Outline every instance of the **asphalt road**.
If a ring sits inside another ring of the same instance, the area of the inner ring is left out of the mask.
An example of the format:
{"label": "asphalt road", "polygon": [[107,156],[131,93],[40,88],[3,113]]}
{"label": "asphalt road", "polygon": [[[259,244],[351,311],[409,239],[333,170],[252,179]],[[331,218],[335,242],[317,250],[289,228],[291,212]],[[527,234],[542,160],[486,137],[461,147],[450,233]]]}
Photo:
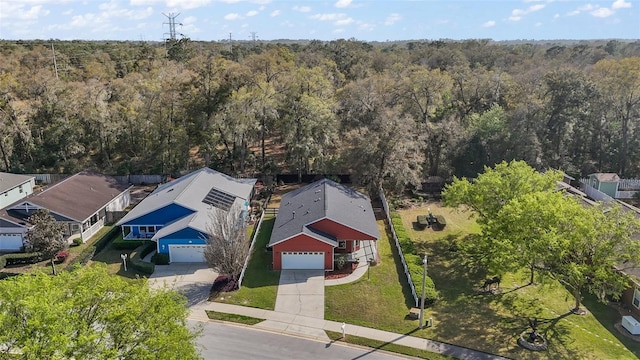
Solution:
{"label": "asphalt road", "polygon": [[203,334],[198,340],[204,359],[232,359],[247,360],[251,359],[270,360],[295,359],[315,360],[338,359],[395,360],[408,358],[393,355],[372,349],[363,349],[346,346],[336,343],[329,343],[273,333],[241,326],[230,325],[214,322],[198,323],[203,325]]}

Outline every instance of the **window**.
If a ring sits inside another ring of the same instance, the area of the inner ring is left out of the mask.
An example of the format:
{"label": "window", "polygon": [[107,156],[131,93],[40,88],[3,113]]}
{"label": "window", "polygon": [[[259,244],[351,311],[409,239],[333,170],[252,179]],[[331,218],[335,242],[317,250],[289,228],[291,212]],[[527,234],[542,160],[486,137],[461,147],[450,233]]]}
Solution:
{"label": "window", "polygon": [[346,249],[346,241],[339,241],[338,244],[338,248],[341,249]]}
{"label": "window", "polygon": [[18,188],[20,193],[24,192],[23,191],[23,187],[21,184]]}
{"label": "window", "polygon": [[147,227],[145,226],[140,226],[139,228],[140,232],[145,232],[147,231]]}
{"label": "window", "polygon": [[633,301],[632,301],[634,306],[639,309],[640,309],[640,290],[637,288],[634,289]]}
{"label": "window", "polygon": [[359,240],[355,240],[354,245],[356,247],[360,246],[359,245]]}

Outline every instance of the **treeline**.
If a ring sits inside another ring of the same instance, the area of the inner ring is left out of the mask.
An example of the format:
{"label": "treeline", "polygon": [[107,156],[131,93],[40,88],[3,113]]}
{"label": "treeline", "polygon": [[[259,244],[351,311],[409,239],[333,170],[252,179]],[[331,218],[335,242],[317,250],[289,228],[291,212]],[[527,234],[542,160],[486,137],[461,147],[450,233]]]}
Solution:
{"label": "treeline", "polygon": [[471,176],[502,160],[522,159],[538,169],[555,168],[576,176],[598,171],[616,172],[625,177],[640,176],[640,41],[495,43],[486,40],[367,43],[354,40],[291,42],[242,42],[236,43],[196,42],[185,39],[172,43],[49,41],[0,42],[0,167],[3,171],[71,173],[90,167],[111,174],[160,173],[178,175],[203,164],[235,175],[283,173],[351,173],[361,184],[399,189],[428,175]]}

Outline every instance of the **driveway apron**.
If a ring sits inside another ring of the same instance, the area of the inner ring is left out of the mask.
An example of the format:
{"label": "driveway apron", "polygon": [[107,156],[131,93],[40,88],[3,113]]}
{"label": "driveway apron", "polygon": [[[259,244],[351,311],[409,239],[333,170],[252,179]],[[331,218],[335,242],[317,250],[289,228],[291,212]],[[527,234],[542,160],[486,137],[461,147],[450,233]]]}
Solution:
{"label": "driveway apron", "polygon": [[275,307],[275,311],[320,319],[324,319],[324,270],[282,270],[278,290]]}
{"label": "driveway apron", "polygon": [[156,266],[154,272],[149,278],[149,284],[151,288],[157,288],[168,287],[176,290],[187,297],[189,307],[208,300],[211,287],[218,274],[205,264],[197,263],[174,263],[169,265]]}

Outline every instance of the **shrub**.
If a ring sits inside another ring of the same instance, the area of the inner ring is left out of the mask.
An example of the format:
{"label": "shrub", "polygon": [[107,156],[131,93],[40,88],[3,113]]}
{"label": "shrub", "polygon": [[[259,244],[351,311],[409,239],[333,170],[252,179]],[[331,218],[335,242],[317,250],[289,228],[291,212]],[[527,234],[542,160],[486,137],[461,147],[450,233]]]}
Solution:
{"label": "shrub", "polygon": [[[422,292],[423,263],[421,257],[417,255],[415,245],[405,230],[400,214],[393,212],[391,215],[391,221],[397,235],[401,250],[401,256],[405,259],[417,296],[421,298]],[[425,301],[425,305],[430,305],[434,303],[438,295],[431,277],[426,276]]]}
{"label": "shrub", "polygon": [[7,254],[3,255],[6,261],[6,265],[29,264],[38,263],[36,262],[42,261],[42,254],[38,252],[34,252],[30,253],[15,253]]}
{"label": "shrub", "polygon": [[72,243],[74,246],[78,246],[82,244],[83,244],[83,242],[82,238],[78,237],[74,238],[73,237]]}
{"label": "shrub", "polygon": [[345,254],[336,254],[335,261],[335,265],[338,270],[340,270],[344,269],[347,263],[347,255]]}
{"label": "shrub", "polygon": [[169,263],[169,255],[165,253],[157,253],[153,255],[151,259],[151,262],[157,265],[168,265]]}
{"label": "shrub", "polygon": [[155,265],[153,263],[142,261],[141,255],[145,248],[149,246],[149,244],[144,244],[135,249],[131,252],[129,256],[130,260],[130,266],[136,270],[142,273],[149,275],[153,273],[155,269]]}
{"label": "shrub", "polygon": [[101,251],[114,239],[120,234],[120,228],[116,226],[112,228],[101,238],[93,245],[95,248],[94,253],[97,253]]}
{"label": "shrub", "polygon": [[220,292],[230,279],[228,276],[224,275],[219,275],[214,281],[214,282],[211,289],[212,292]]}
{"label": "shrub", "polygon": [[147,241],[145,240],[124,240],[120,234],[113,242],[112,247],[117,250],[132,250],[142,245]]}
{"label": "shrub", "polygon": [[65,250],[61,251],[60,251],[56,254],[55,259],[56,262],[61,263],[65,261],[68,257],[69,256],[69,252]]}
{"label": "shrub", "polygon": [[148,255],[154,251],[156,250],[156,243],[152,241],[146,241],[142,244],[144,245],[140,254],[140,257],[143,259]]}

